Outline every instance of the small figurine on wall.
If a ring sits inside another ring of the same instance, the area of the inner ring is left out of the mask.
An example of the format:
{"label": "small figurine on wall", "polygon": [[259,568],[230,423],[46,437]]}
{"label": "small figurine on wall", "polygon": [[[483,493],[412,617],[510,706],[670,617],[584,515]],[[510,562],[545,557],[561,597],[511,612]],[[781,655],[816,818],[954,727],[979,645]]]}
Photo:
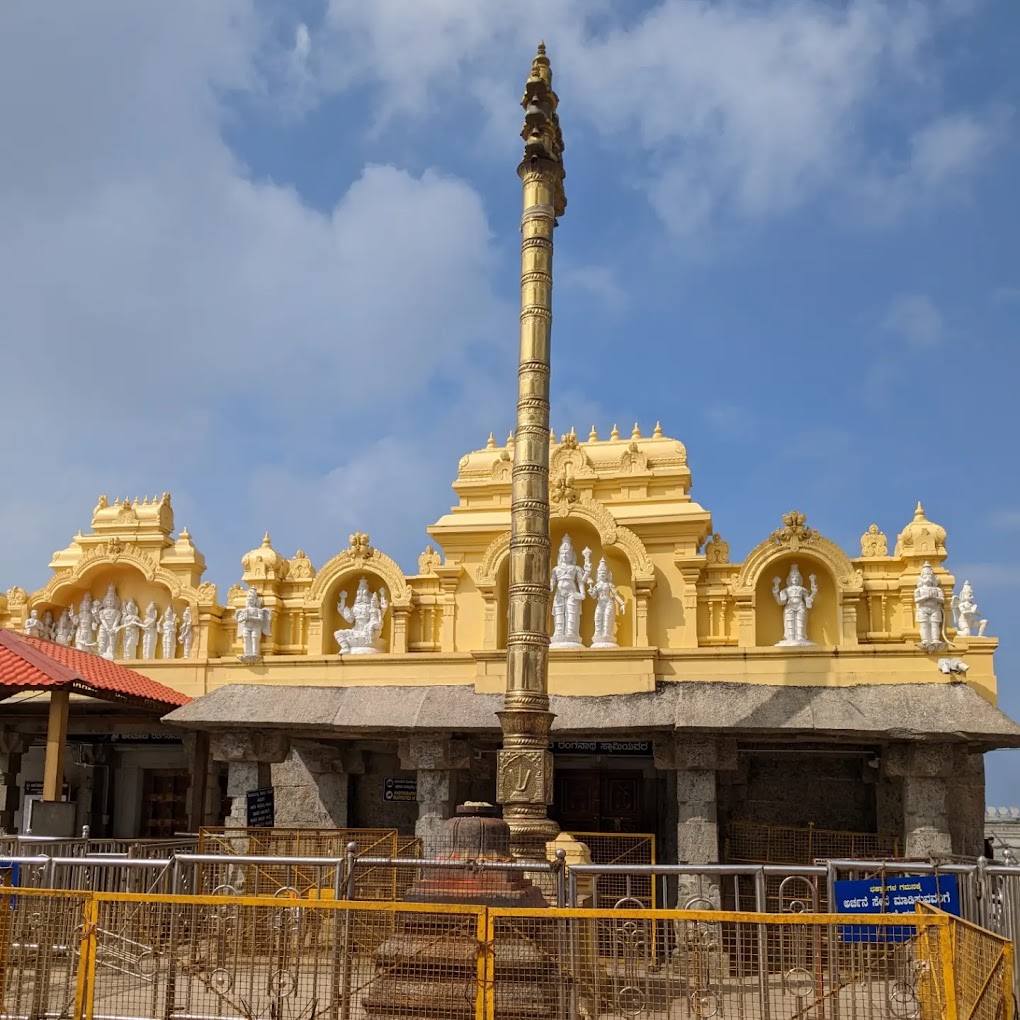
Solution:
{"label": "small figurine on wall", "polygon": [[158,625],[158,630],[162,637],[163,659],[174,659],[176,651],[177,619],[171,602],[167,607]]}
{"label": "small figurine on wall", "polygon": [[954,615],[958,635],[962,637],[971,637],[975,629],[978,637],[984,637],[988,622],[987,619],[980,619],[980,612],[974,597],[974,592],[969,580],[965,580],[959,596],[954,594],[951,600],[951,608]]}
{"label": "small figurine on wall", "polygon": [[138,606],[134,599],[130,598],[125,606],[120,625],[120,629],[122,636],[122,653],[124,659],[135,659],[140,632],[143,623],[138,613]]}
{"label": "small figurine on wall", "polygon": [[945,597],[930,564],[926,562],[922,566],[914,592],[915,619],[919,626],[920,636],[918,647],[927,652],[939,651],[947,647],[948,643],[944,633],[944,607]]}
{"label": "small figurine on wall", "polygon": [[245,606],[241,609],[236,610],[237,634],[242,641],[243,650],[239,661],[250,663],[261,661],[261,638],[271,634],[271,625],[272,611],[264,608],[258,592],[254,588],[249,588],[246,597]]}
{"label": "small figurine on wall", "polygon": [[37,610],[31,610],[28,618],[25,622],[24,629],[25,636],[40,638],[45,638],[45,629],[43,621],[39,619]]}
{"label": "small figurine on wall", "polygon": [[178,640],[182,647],[182,653],[185,658],[190,658],[192,649],[194,631],[191,608],[190,606],[186,606],[182,613],[180,630]]}
{"label": "small figurine on wall", "polygon": [[157,634],[159,626],[158,615],[158,609],[154,601],[150,601],[146,611],[146,615],[141,625],[143,650],[142,656],[145,661],[155,659]]}
{"label": "small figurine on wall", "polygon": [[380,641],[384,615],[389,605],[385,588],[381,588],[375,593],[370,592],[366,579],[362,577],[359,582],[353,605],[347,606],[348,591],[343,591],[337,608],[341,617],[353,626],[335,631],[334,636],[338,644],[339,654],[373,654],[383,650]]}
{"label": "small figurine on wall", "polygon": [[625,611],[626,604],[616,587],[604,556],[600,561],[596,571],[596,581],[588,584],[589,595],[596,600],[594,637],[591,645],[592,649],[617,647],[615,636],[617,621],[617,608],[621,614]]}
{"label": "small figurine on wall", "polygon": [[585,567],[579,568],[570,535],[563,535],[556,566],[551,570],[550,589],[553,593],[552,608],[554,626],[550,644],[551,648],[576,648],[583,647],[580,636],[580,621],[581,603],[585,598],[585,586],[589,583],[591,572],[591,549],[585,548],[582,552]]}
{"label": "small figurine on wall", "polygon": [[780,590],[781,581],[779,577],[774,578],[772,593],[777,603],[783,607],[783,639],[776,646],[809,646],[815,643],[807,639],[808,612],[812,609],[818,590],[816,575],[809,575],[810,590],[804,586],[798,566],[795,562],[791,567],[785,588]]}

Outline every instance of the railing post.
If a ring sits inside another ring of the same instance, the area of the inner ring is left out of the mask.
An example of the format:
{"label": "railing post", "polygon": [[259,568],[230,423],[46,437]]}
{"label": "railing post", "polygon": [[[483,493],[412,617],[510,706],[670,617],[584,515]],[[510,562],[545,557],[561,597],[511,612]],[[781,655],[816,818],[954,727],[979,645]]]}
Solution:
{"label": "railing post", "polygon": [[85,1016],[91,1016],[92,989],[95,976],[97,931],[98,925],[98,903],[94,895],[86,897],[83,906],[83,921],[80,945],[74,1008],[74,1020],[85,1020]]}
{"label": "railing post", "polygon": [[927,920],[938,922],[940,962],[945,996],[945,1020],[958,1020],[956,986],[953,921],[949,915],[940,915]]}
{"label": "railing post", "polygon": [[346,899],[353,901],[355,898],[355,874],[357,862],[357,845],[354,841],[347,843],[347,849],[346,858],[347,862],[346,889]]}

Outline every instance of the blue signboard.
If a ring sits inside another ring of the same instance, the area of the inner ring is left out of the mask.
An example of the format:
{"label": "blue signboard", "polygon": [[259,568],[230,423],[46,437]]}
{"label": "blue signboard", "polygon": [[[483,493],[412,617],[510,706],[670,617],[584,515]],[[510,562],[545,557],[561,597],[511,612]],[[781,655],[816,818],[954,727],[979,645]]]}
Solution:
{"label": "blue signboard", "polygon": [[[956,876],[931,874],[918,876],[899,875],[861,880],[844,880],[833,883],[837,913],[886,914],[915,914],[917,903],[924,903],[958,916],[960,912],[958,884]],[[858,942],[905,941],[913,935],[913,928],[881,930],[872,926],[854,926],[840,928],[840,940]]]}

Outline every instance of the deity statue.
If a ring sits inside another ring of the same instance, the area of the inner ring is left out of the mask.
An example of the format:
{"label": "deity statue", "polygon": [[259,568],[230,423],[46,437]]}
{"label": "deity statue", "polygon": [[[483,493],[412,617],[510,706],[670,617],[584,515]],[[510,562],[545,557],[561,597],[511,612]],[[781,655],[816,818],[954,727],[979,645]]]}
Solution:
{"label": "deity statue", "polygon": [[43,637],[47,640],[54,641],[56,633],[56,628],[52,611],[48,610],[44,613],[43,622]]}
{"label": "deity statue", "polygon": [[160,619],[157,629],[162,636],[162,650],[164,659],[174,659],[176,650],[177,624],[177,618],[171,603],[167,607]]}
{"label": "deity statue", "polygon": [[116,644],[116,638],[119,631],[122,617],[121,603],[113,584],[111,583],[98,611],[99,626],[98,631],[98,653],[109,661],[115,658]]}
{"label": "deity statue", "polygon": [[93,612],[93,605],[91,595],[87,593],[83,596],[77,615],[71,608],[71,618],[75,628],[74,646],[80,650],[91,651],[96,647],[95,635],[96,623]]}
{"label": "deity statue", "polygon": [[385,650],[380,639],[384,615],[389,605],[385,589],[381,586],[375,594],[370,592],[366,579],[362,577],[359,582],[353,606],[347,607],[348,592],[343,590],[337,609],[340,615],[351,627],[338,629],[334,634],[340,654],[373,654]]}
{"label": "deity statue", "polygon": [[588,594],[596,600],[595,619],[595,630],[591,648],[606,648],[617,647],[615,636],[618,607],[620,614],[625,611],[625,602],[616,587],[604,556],[600,561],[596,571],[596,579],[594,583],[588,582]]}
{"label": "deity statue", "polygon": [[264,608],[258,592],[253,588],[247,590],[245,607],[236,611],[237,632],[243,643],[243,651],[239,659],[243,662],[256,662],[261,660],[260,647],[262,636],[270,636],[272,611]]}
{"label": "deity statue", "polygon": [[978,637],[984,637],[988,621],[979,617],[979,609],[974,598],[973,589],[969,581],[965,580],[959,596],[953,595],[951,601],[951,607],[954,617],[958,635],[962,637],[969,637],[976,627]]}
{"label": "deity statue", "polygon": [[122,653],[124,659],[135,659],[140,631],[143,623],[141,618],[138,614],[138,606],[134,599],[130,598],[124,608],[119,629],[122,635]]}
{"label": "deity statue", "polygon": [[919,626],[920,636],[918,647],[927,652],[939,651],[949,644],[944,635],[944,594],[934,574],[933,568],[927,562],[922,565],[914,593],[915,619]]}
{"label": "deity statue", "polygon": [[147,607],[145,617],[141,624],[142,636],[142,659],[147,660],[155,659],[157,634],[159,629],[158,610],[155,602],[151,601]]}
{"label": "deity statue", "polygon": [[181,644],[183,657],[190,658],[191,654],[194,634],[193,621],[192,614],[190,606],[186,606],[182,613],[180,631],[177,641]]}
{"label": "deity statue", "polygon": [[74,625],[71,618],[70,612],[65,608],[61,613],[59,618],[55,626],[55,641],[59,644],[66,646],[70,646],[74,635]]}
{"label": "deity statue", "polygon": [[550,648],[576,648],[583,647],[580,637],[580,604],[585,598],[585,586],[589,583],[591,572],[591,551],[586,547],[582,552],[584,559],[584,568],[578,567],[570,536],[565,534],[561,543],[556,566],[551,570],[550,589],[553,593],[552,607],[554,628]]}
{"label": "deity statue", "polygon": [[26,636],[41,638],[45,638],[45,626],[42,620],[38,619],[38,611],[34,609],[30,611],[29,616],[24,625],[24,632]]}
{"label": "deity statue", "polygon": [[798,566],[795,562],[791,567],[784,590],[780,590],[781,581],[779,577],[774,578],[772,593],[777,603],[783,607],[783,638],[776,646],[807,646],[815,644],[807,638],[808,613],[812,608],[818,593],[818,588],[815,574],[809,575],[810,590],[804,586]]}

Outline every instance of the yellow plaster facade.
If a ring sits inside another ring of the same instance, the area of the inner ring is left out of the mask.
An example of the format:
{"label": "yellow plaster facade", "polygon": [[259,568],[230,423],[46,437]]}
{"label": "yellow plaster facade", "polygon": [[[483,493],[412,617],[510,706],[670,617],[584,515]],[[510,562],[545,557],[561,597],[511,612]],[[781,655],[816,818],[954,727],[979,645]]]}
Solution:
{"label": "yellow plaster facade", "polygon": [[[928,520],[920,504],[893,544],[874,524],[863,532],[860,549],[849,555],[793,510],[739,562],[724,537],[714,533],[710,513],[692,500],[686,448],[657,427],[645,436],[636,425],[629,434],[550,436],[551,537],[554,551],[568,532],[577,550],[590,546],[594,562],[604,555],[626,605],[617,627],[618,648],[550,651],[551,694],[620,694],[655,690],[656,682],[721,681],[804,686],[843,686],[914,682],[968,683],[994,705],[997,696],[992,657],[998,640],[988,637],[958,638],[947,622],[955,577],[947,570],[946,530]],[[31,594],[16,586],[0,597],[0,625],[21,631],[32,609],[57,616],[87,593],[100,600],[112,583],[122,599],[192,610],[196,633],[191,656],[131,661],[132,667],[195,698],[229,683],[312,685],[473,685],[479,693],[503,693],[506,680],[506,637],[512,438],[499,445],[491,435],[485,446],[462,457],[454,487],[459,502],[427,530],[432,541],[419,558],[417,574],[407,575],[361,531],[350,536],[346,547],[317,569],[301,550],[288,559],[274,548],[269,534],[241,560],[242,573],[221,602],[216,585],[202,580],[206,564],[186,528],[176,534],[170,495],[134,501],[99,499],[89,529],[53,556],[49,583]],[[333,633],[344,625],[336,608],[341,592],[352,594],[362,576],[389,595],[380,655],[339,657]],[[967,656],[966,680],[939,672],[936,655],[920,652],[912,598],[920,567],[930,561],[946,597],[947,632],[954,646],[941,655]],[[785,578],[793,561],[818,580],[819,593],[809,619],[810,648],[775,647],[782,634],[782,611],[772,596],[773,577]],[[246,585],[256,589],[272,614],[271,634],[262,640],[262,662],[242,663],[234,611],[244,605]],[[582,639],[591,640],[593,602],[584,602]]]}

